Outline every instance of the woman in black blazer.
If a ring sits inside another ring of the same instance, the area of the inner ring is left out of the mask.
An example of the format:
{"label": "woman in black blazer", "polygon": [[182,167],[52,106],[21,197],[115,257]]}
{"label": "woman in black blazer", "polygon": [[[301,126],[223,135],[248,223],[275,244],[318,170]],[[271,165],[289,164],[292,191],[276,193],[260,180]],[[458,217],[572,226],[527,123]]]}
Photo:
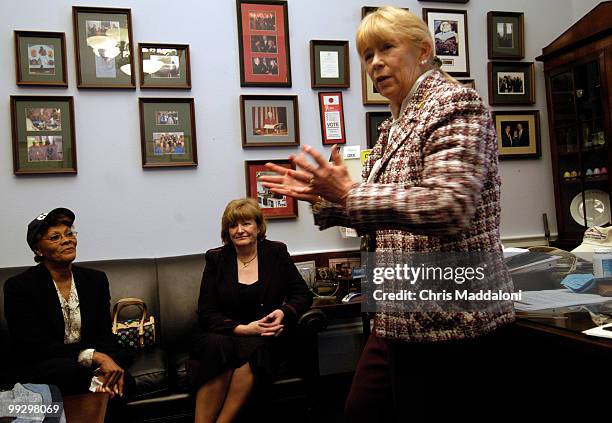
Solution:
{"label": "woman in black blazer", "polygon": [[62,207],[40,215],[28,225],[27,242],[35,254],[35,259],[39,264],[8,280],[4,286],[5,312],[18,381],[58,385],[63,394],[87,393],[93,383],[94,373],[101,384],[96,390],[108,392],[111,397],[122,397],[127,384],[133,384],[133,380],[117,362],[119,351],[111,331],[109,283],[105,274],[96,270],[83,268],[72,265],[76,255],[76,233],[72,227],[75,217],[73,212]]}
{"label": "woman in black blazer", "polygon": [[267,380],[274,371],[275,354],[283,339],[282,333],[290,329],[302,313],[308,310],[312,302],[312,296],[290,257],[285,244],[265,239],[266,225],[261,210],[254,199],[233,200],[227,205],[223,215],[221,236],[225,246],[207,251],[198,305],[198,321],[192,340],[191,357],[201,362],[201,370],[195,379],[197,388],[195,422],[232,421],[248,398],[256,381]]}

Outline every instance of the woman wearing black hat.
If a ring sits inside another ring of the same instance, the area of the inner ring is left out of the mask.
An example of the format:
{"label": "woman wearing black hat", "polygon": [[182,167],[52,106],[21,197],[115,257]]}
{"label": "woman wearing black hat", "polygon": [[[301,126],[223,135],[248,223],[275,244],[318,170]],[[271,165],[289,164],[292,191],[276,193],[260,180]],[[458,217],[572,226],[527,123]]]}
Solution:
{"label": "woman wearing black hat", "polygon": [[77,239],[73,226],[75,214],[66,208],[57,208],[48,213],[41,214],[28,225],[27,242],[35,255],[34,259],[39,264],[8,280],[4,286],[5,313],[10,335],[15,368],[19,381],[57,385],[64,395],[87,392],[91,386],[95,388],[94,373],[102,385],[95,390],[108,392],[112,398],[124,397],[124,393],[133,382],[132,377],[117,364],[118,347],[111,331],[109,283],[104,272],[71,265],[76,256]]}

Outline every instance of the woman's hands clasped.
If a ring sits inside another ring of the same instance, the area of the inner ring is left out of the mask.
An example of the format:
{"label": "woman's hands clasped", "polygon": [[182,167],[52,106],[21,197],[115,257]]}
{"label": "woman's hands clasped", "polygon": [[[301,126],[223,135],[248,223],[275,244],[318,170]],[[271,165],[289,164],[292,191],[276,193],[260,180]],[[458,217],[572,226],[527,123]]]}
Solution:
{"label": "woman's hands clasped", "polygon": [[263,318],[249,323],[248,325],[239,325],[234,329],[234,333],[241,336],[278,336],[284,329],[282,322],[284,318],[284,313],[281,309],[276,309]]}
{"label": "woman's hands clasped", "polygon": [[[302,146],[302,153],[298,156],[290,155],[289,160],[296,165],[296,170],[291,169],[271,163],[266,164],[267,168],[277,173],[280,176],[264,176],[260,178],[264,186],[276,193],[293,197],[297,199],[314,203],[321,197],[331,202],[344,205],[350,190],[354,184],[339,154],[338,147],[334,145],[331,152],[332,162],[327,161],[319,152],[309,146]],[[311,164],[304,153],[309,154],[316,164]]]}
{"label": "woman's hands clasped", "polygon": [[124,380],[123,376],[125,371],[119,366],[116,363],[111,357],[106,354],[94,351],[93,362],[98,365],[98,372],[101,373],[97,376],[104,384],[99,388],[99,392],[104,392],[108,393],[112,399],[116,395],[123,396]]}

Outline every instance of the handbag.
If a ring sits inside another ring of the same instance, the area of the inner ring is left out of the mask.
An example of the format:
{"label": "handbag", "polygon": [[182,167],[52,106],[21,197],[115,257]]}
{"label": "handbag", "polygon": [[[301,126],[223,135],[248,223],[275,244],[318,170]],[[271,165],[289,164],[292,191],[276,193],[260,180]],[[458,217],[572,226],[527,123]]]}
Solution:
{"label": "handbag", "polygon": [[[112,313],[112,332],[115,336],[119,345],[122,347],[130,349],[142,349],[153,346],[156,340],[155,329],[155,321],[154,316],[149,316],[147,312],[147,307],[144,301],[138,298],[122,298],[114,305]],[[140,308],[140,318],[119,321],[118,318],[121,310],[130,306],[136,306]]]}

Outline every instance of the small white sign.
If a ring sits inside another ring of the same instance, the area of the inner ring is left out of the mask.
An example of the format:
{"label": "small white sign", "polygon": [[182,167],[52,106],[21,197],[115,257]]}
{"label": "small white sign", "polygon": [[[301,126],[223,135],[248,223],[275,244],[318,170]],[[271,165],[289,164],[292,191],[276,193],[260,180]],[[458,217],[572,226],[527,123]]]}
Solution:
{"label": "small white sign", "polygon": [[343,149],[343,158],[344,160],[351,159],[360,159],[360,147],[361,146],[358,145],[354,146],[345,146]]}

